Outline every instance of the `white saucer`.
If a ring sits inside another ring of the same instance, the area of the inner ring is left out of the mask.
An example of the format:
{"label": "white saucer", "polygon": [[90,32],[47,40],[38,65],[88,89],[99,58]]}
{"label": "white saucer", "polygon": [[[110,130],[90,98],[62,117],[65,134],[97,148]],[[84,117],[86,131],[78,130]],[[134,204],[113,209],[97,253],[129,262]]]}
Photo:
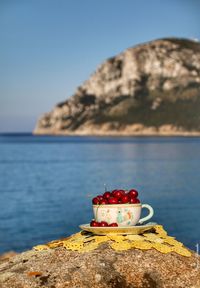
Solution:
{"label": "white saucer", "polygon": [[116,234],[120,235],[127,234],[133,234],[138,235],[136,234],[141,234],[146,231],[151,230],[157,223],[150,222],[142,225],[130,226],[106,227],[91,227],[90,224],[83,224],[79,226],[82,230],[93,233],[94,234],[99,235]]}

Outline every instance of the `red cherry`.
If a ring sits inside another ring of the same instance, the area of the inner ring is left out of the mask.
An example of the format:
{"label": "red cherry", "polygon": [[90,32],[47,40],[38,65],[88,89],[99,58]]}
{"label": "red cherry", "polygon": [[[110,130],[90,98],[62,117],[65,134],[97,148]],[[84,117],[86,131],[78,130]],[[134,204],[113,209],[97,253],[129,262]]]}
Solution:
{"label": "red cherry", "polygon": [[103,199],[99,201],[100,206],[101,205],[105,205],[108,204],[108,201],[105,199]]}
{"label": "red cherry", "polygon": [[99,224],[100,227],[107,227],[108,225],[109,224],[105,221],[101,221]]}
{"label": "red cherry", "polygon": [[132,198],[137,198],[138,194],[137,190],[133,189],[131,189],[128,193],[128,195]]}
{"label": "red cherry", "polygon": [[130,198],[130,202],[131,204],[135,204],[140,203],[140,200],[136,198]]}
{"label": "red cherry", "polygon": [[116,223],[113,223],[109,224],[109,227],[118,227],[118,224]]}
{"label": "red cherry", "polygon": [[118,204],[118,198],[114,197],[111,197],[108,199],[108,203],[111,204]]}
{"label": "red cherry", "polygon": [[99,199],[99,201],[103,200],[103,196],[102,195],[99,195],[95,197]]}
{"label": "red cherry", "polygon": [[130,198],[130,204],[135,204],[136,202],[136,198]]}
{"label": "red cherry", "polygon": [[126,193],[126,191],[122,189],[118,191],[120,191],[124,196]]}
{"label": "red cherry", "polygon": [[96,197],[92,199],[92,203],[95,205],[98,205],[99,203],[99,199]]}
{"label": "red cherry", "polygon": [[90,222],[90,226],[93,227],[99,227],[99,223],[97,221],[93,220]]}
{"label": "red cherry", "polygon": [[113,197],[114,195],[118,190],[119,189],[114,189],[111,193]]}
{"label": "red cherry", "polygon": [[124,203],[122,204],[129,203],[130,199],[131,198],[127,195],[125,195],[121,198],[121,202]]}
{"label": "red cherry", "polygon": [[111,192],[107,191],[103,194],[103,198],[105,199],[109,199],[111,196]]}
{"label": "red cherry", "polygon": [[113,192],[112,191],[112,195],[117,198],[120,199],[124,194],[125,196],[125,191],[123,190],[117,190]]}

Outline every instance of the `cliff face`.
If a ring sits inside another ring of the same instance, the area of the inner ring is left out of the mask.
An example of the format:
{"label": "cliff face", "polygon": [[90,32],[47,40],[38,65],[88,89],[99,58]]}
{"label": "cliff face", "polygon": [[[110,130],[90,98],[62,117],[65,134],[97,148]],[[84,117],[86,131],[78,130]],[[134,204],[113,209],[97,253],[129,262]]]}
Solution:
{"label": "cliff face", "polygon": [[98,134],[107,135],[162,134],[200,134],[200,43],[192,40],[171,38],[157,40],[128,49],[116,56],[105,61],[87,81],[78,87],[74,95],[66,101],[59,104],[50,112],[45,114],[38,122],[34,132],[37,134]]}

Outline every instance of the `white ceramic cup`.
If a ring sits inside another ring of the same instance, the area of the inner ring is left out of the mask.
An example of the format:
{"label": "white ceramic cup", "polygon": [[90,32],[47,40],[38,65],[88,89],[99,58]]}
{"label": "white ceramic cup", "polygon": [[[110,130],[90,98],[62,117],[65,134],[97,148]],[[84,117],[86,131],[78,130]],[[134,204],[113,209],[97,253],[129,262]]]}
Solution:
{"label": "white ceramic cup", "polygon": [[[141,224],[146,221],[150,219],[154,215],[154,211],[152,207],[150,206],[151,205],[138,203],[139,204],[123,204],[97,205],[93,205],[93,211],[95,220],[99,222],[104,221],[105,221],[109,224],[113,223],[117,223],[119,227],[120,226],[133,226],[137,224],[137,223]],[[140,219],[141,213],[142,208],[146,208],[149,210],[149,214],[146,216]]]}

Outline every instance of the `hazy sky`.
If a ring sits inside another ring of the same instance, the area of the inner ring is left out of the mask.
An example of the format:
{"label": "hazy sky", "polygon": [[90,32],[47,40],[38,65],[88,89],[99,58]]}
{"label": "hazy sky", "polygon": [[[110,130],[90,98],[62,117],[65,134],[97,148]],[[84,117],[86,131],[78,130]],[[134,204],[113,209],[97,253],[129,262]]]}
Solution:
{"label": "hazy sky", "polygon": [[200,0],[194,0],[61,0],[0,0],[0,132],[11,131],[31,131],[39,115],[52,109],[54,105],[72,95],[78,85],[88,78],[89,76],[103,60],[118,53],[127,48],[136,44],[158,38],[173,36],[195,38],[200,38]]}

